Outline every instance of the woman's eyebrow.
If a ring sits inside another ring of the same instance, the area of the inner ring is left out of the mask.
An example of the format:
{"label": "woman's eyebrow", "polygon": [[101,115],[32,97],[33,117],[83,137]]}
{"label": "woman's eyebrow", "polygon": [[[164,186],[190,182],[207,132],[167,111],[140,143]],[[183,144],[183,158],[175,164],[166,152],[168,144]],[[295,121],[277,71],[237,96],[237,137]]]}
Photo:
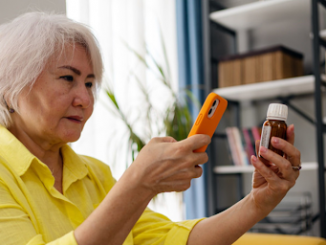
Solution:
{"label": "woman's eyebrow", "polygon": [[[68,66],[62,66],[57,68],[62,69],[67,69],[72,71],[76,74],[80,76],[81,75],[81,71],[76,68],[66,65]],[[91,74],[87,75],[87,78],[95,78],[95,75],[94,74]]]}

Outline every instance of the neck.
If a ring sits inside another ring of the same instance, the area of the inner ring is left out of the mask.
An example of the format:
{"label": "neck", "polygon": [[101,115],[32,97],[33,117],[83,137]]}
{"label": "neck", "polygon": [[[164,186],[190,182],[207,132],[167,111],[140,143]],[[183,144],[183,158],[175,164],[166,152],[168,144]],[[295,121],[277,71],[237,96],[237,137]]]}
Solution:
{"label": "neck", "polygon": [[63,160],[60,149],[64,145],[63,143],[59,144],[51,144],[51,142],[38,140],[32,138],[22,130],[23,131],[15,130],[13,127],[8,129],[27,149],[41,161],[48,166],[52,173],[55,178],[61,179],[63,167]]}
{"label": "neck", "polygon": [[18,127],[14,126],[8,129],[26,148],[41,161],[48,166],[51,171],[55,181],[54,187],[61,193],[63,193],[62,190],[63,163],[63,159],[61,153],[61,147],[66,143],[53,140],[51,137],[38,138],[28,134],[26,130],[22,130]]}

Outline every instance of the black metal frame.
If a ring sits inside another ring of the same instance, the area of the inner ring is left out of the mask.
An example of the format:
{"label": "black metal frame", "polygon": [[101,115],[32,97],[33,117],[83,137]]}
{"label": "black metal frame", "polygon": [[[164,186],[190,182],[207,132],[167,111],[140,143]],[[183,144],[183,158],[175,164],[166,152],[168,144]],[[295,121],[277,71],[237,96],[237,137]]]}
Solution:
{"label": "black metal frame", "polygon": [[322,108],[321,85],[320,60],[320,46],[326,47],[326,42],[320,38],[319,31],[319,11],[318,13],[319,2],[326,9],[326,0],[311,0],[312,22],[312,34],[313,60],[314,64],[313,69],[315,80],[315,109],[316,123],[315,121],[316,129],[317,150],[318,172],[319,194],[319,203],[320,225],[320,229],[321,237],[326,238],[326,231],[325,208],[325,172],[324,157],[323,148],[324,150],[323,135],[325,126],[324,126],[322,118]]}
{"label": "black metal frame", "polygon": [[[207,18],[212,10],[215,11],[218,9],[220,10],[225,8],[212,0],[208,1],[202,0],[202,17],[203,45],[203,51],[204,55],[203,60],[204,71],[205,89],[205,97],[210,93],[212,89],[212,85],[216,81],[212,81],[212,71],[211,64],[218,65],[218,60],[211,56],[211,51],[210,34],[211,28],[217,29],[226,33],[234,38],[234,50],[237,51],[236,42],[237,44],[236,36],[236,32]],[[205,175],[206,179],[206,185],[207,207],[208,212],[207,215],[210,216],[216,214],[217,210],[217,202],[216,204],[217,194],[215,189],[216,183],[216,174],[214,174],[215,161],[213,152],[214,150],[214,144],[210,144],[207,149],[208,154],[210,157],[210,159],[206,165],[206,171]],[[227,102],[235,108],[234,112],[234,116],[236,123],[236,125],[240,127],[240,123],[239,102],[235,101],[229,101]],[[242,175],[240,174],[235,175],[238,176],[237,183],[239,187],[242,185]],[[227,136],[224,135],[214,134],[213,138],[214,137],[222,138]],[[238,193],[239,199],[243,193],[242,189],[238,189]]]}
{"label": "black metal frame", "polygon": [[[293,98],[297,98],[299,96],[291,96],[274,98],[286,104],[294,111],[309,122],[316,126],[317,153],[318,169],[319,202],[319,214],[314,219],[320,218],[320,231],[321,237],[326,238],[325,201],[325,170],[323,149],[324,149],[323,135],[326,131],[326,125],[324,125],[322,118],[322,100],[321,87],[324,83],[321,79],[320,66],[320,45],[326,49],[326,41],[320,38],[319,33],[319,25],[318,6],[319,2],[326,9],[326,0],[311,0],[312,22],[312,32],[313,36],[312,40],[313,54],[313,62],[315,82],[314,96],[315,102],[315,120],[313,119],[301,110],[290,103]],[[210,30],[211,26],[225,31],[236,38],[236,33],[229,29],[216,23],[212,24],[208,18],[210,11],[210,1],[202,0],[203,20],[203,35],[204,55],[203,59],[204,63],[205,89],[206,96],[212,91],[212,84],[214,84],[212,80],[211,65],[213,63],[217,65],[218,61],[212,59],[211,55]],[[210,160],[207,165],[206,181],[208,206],[208,215],[212,215],[216,213],[217,208],[216,199],[217,194],[215,189],[216,185],[216,178],[217,174],[214,174],[214,154],[210,154],[214,151],[214,145],[213,142],[208,148],[208,155],[210,156]],[[237,127],[241,125],[239,114],[240,106],[238,102],[234,101],[229,102],[236,107],[235,115]],[[239,189],[238,191],[240,199],[243,194],[241,183],[242,179],[242,174],[235,174],[240,177],[238,179]],[[224,137],[224,135],[214,135],[214,137]]]}

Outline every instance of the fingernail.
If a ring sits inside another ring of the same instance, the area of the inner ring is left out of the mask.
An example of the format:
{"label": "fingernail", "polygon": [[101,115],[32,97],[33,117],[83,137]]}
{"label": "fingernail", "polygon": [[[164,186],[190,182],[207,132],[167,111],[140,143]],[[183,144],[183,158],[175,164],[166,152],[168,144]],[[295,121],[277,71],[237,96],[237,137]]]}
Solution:
{"label": "fingernail", "polygon": [[279,139],[276,137],[272,137],[272,142],[276,144],[280,143],[279,142]]}
{"label": "fingernail", "polygon": [[256,156],[252,155],[251,158],[251,159],[253,162],[257,162],[257,160]]}
{"label": "fingernail", "polygon": [[265,153],[267,152],[267,149],[263,146],[260,147],[260,152]]}

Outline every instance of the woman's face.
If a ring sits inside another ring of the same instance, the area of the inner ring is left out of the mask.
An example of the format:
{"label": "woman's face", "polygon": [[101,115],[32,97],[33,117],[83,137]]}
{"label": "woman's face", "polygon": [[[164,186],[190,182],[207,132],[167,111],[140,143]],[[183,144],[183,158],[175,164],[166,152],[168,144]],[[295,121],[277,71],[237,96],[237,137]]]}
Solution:
{"label": "woman's face", "polygon": [[77,44],[74,49],[70,46],[67,47],[64,53],[60,56],[50,60],[43,71],[37,79],[32,89],[26,88],[19,98],[18,103],[20,114],[16,113],[12,114],[14,123],[12,132],[18,137],[29,137],[36,143],[47,143],[51,145],[77,141],[83,128],[93,111],[94,100],[92,86],[95,86],[95,79],[90,59],[86,53],[85,48]]}

